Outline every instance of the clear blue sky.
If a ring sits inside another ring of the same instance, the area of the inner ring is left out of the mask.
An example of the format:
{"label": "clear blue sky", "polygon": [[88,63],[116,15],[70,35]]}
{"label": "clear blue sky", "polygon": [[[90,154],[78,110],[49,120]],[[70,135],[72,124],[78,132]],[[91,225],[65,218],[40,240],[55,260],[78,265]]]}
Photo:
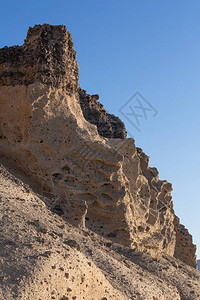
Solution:
{"label": "clear blue sky", "polygon": [[[200,122],[199,113],[200,109],[200,1],[195,0],[191,1],[172,0],[164,1],[156,0],[152,1],[146,0],[95,0],[25,1],[16,1],[11,0],[1,2],[0,37],[0,47],[7,45],[22,44],[29,26],[46,23],[55,24],[65,24],[72,35],[80,68],[80,86],[90,93],[98,93],[101,101],[109,112],[116,114],[124,120],[128,131],[136,139],[136,145],[142,147],[151,158],[150,165],[158,168],[161,179],[166,179],[174,184],[173,198],[175,211],[183,223],[193,235],[194,241],[199,247],[198,257],[200,258],[200,196],[199,192],[200,184],[200,140],[199,136]],[[120,114],[119,109],[137,90],[157,109],[158,113],[155,117],[149,115],[146,121],[141,118],[140,133]]]}

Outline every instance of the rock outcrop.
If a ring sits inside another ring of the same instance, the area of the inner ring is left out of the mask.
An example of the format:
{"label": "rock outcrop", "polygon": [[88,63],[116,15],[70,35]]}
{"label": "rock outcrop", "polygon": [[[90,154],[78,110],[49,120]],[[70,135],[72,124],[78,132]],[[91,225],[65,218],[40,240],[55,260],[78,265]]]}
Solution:
{"label": "rock outcrop", "polygon": [[196,253],[196,247],[193,243],[192,241],[192,237],[187,230],[184,225],[180,224],[180,221],[178,217],[175,217],[174,224],[175,225],[176,237],[175,251],[174,256],[178,258],[182,261],[193,267],[197,268]]}
{"label": "rock outcrop", "polygon": [[4,300],[47,300],[51,299],[62,300],[128,300],[132,299],[143,300],[196,300],[200,298],[200,272],[176,259],[163,253],[161,256],[153,258],[149,255],[134,250],[114,242],[87,229],[81,230],[71,225],[59,216],[50,210],[51,205],[45,205],[49,200],[43,196],[34,193],[29,186],[8,172],[4,167],[0,164],[0,230],[0,299]]}
{"label": "rock outcrop", "polygon": [[[34,194],[31,189],[9,173],[6,169],[0,166],[0,174],[1,186],[5,187],[0,189],[0,196],[1,230],[0,240],[1,244],[0,251],[0,299],[5,300],[17,299],[21,300],[76,299],[93,299],[102,299],[104,296],[115,299],[126,299],[122,292],[115,289],[105,277],[101,269],[96,266],[88,249],[91,245],[91,238],[88,232],[80,232],[65,222],[55,214],[51,213],[44,203],[45,198]],[[85,249],[80,248],[80,242],[84,245]]]}
{"label": "rock outcrop", "polygon": [[78,71],[79,69],[76,60],[76,53],[73,47],[72,38],[69,32],[67,31],[65,26],[51,26],[46,24],[43,26],[37,25],[33,28],[30,27],[28,31],[27,37],[23,46],[4,47],[0,53],[0,85],[3,86],[30,85],[36,82],[57,87],[62,86],[67,91],[72,93],[78,90],[78,78],[79,80]]}
{"label": "rock outcrop", "polygon": [[84,90],[80,89],[79,91],[80,103],[83,114],[86,120],[92,124],[96,125],[97,127],[98,132],[101,136],[109,138],[117,138],[122,139],[126,138],[127,134],[126,132],[124,123],[117,117],[115,115],[107,113],[104,108],[102,104],[98,102],[99,98],[99,95],[95,94],[96,95],[90,95]]}
{"label": "rock outcrop", "polygon": [[[98,95],[91,96],[81,89],[78,82],[78,67],[71,37],[64,26],[53,26],[45,24],[36,26],[29,29],[24,45],[0,49],[0,162],[17,177],[30,186],[33,191],[38,194],[41,210],[43,206],[48,210],[47,220],[53,214],[59,215],[59,222],[69,223],[78,228],[83,235],[85,231],[92,233],[101,240],[108,239],[107,244],[111,246],[122,247],[131,253],[141,253],[153,259],[161,259],[165,256],[176,264],[174,257],[191,266],[196,268],[195,247],[192,242],[192,238],[186,229],[179,223],[179,219],[175,215],[171,196],[172,186],[169,182],[160,180],[157,169],[149,167],[149,158],[140,148],[136,148],[134,140],[126,138],[125,125],[116,117],[107,113],[98,101]],[[166,296],[167,290],[152,298],[137,297],[137,299],[195,299],[193,293],[191,297],[180,298],[181,293],[187,294],[175,285],[174,296]],[[108,299],[132,299],[120,290],[118,295],[115,287]],[[82,294],[72,296],[78,299],[84,299]],[[87,288],[88,294],[84,294],[85,300],[92,291]],[[25,230],[31,232],[31,224]],[[49,299],[46,293],[41,299]],[[63,299],[57,295],[54,299]],[[95,295],[93,299],[101,299]],[[33,299],[38,299],[34,294]]]}

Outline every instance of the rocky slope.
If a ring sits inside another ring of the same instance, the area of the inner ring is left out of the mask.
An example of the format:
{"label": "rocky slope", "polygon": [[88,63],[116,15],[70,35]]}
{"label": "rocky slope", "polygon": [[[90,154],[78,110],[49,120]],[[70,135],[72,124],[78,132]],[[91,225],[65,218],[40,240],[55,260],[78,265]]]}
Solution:
{"label": "rocky slope", "polygon": [[131,299],[173,300],[184,299],[200,299],[200,272],[176,259],[164,253],[153,258],[151,256],[114,242],[110,242],[109,238],[103,237],[86,228],[82,230],[71,225],[60,216],[51,211],[48,198],[35,193],[28,186],[11,174],[1,164],[0,169],[0,180],[1,184],[0,195],[0,205],[1,225],[0,240],[1,244],[0,251],[0,299],[41,300],[55,299],[59,300],[76,299],[82,300]]}
{"label": "rocky slope", "polygon": [[[199,276],[194,269],[197,265],[195,253],[196,249],[192,242],[192,237],[174,214],[171,196],[172,187],[169,182],[160,180],[157,169],[149,167],[149,158],[142,150],[135,147],[134,139],[127,139],[124,124],[116,117],[107,113],[98,101],[98,95],[89,95],[80,88],[78,81],[78,67],[71,37],[64,26],[52,26],[47,24],[29,29],[24,45],[0,49],[0,162],[16,177],[12,177],[3,167],[1,173],[2,213],[1,232],[9,232],[1,236],[7,250],[7,235],[9,251],[3,250],[5,262],[3,270],[2,291],[4,299],[12,299],[15,293],[19,299],[162,299],[198,299],[200,293],[198,287]],[[54,260],[63,269],[71,270],[73,279],[67,287],[63,275],[67,273],[59,269],[54,275]],[[15,264],[16,274],[25,274],[19,282],[12,283],[15,275],[10,271]],[[56,227],[56,222],[65,227],[66,243],[61,238],[64,232]],[[25,195],[23,183],[15,178],[19,178],[30,187],[25,198],[18,195]],[[87,279],[85,285],[81,284],[84,269],[88,270],[84,275]],[[13,261],[5,258],[12,249]],[[92,260],[92,268],[88,267],[87,256]],[[47,228],[41,231],[40,223],[45,224]],[[13,246],[14,240],[19,241],[19,246]],[[14,230],[12,224],[21,229]],[[65,261],[66,251],[70,254]],[[72,235],[78,239],[71,241]],[[88,250],[84,243],[90,245]],[[190,283],[184,286],[185,280]],[[120,276],[122,268],[124,276]],[[141,272],[141,277],[135,276]]]}

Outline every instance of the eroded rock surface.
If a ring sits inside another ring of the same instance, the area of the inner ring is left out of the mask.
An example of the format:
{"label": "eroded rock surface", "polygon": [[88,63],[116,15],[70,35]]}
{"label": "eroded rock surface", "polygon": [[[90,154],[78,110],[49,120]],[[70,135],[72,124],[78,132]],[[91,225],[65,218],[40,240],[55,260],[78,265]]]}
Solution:
{"label": "eroded rock surface", "polygon": [[67,31],[65,26],[53,26],[46,24],[42,26],[37,24],[34,28],[29,28],[25,43],[21,46],[5,47],[0,50],[0,85],[3,86],[28,85],[32,84],[37,81],[56,87],[61,86],[71,93],[78,89],[78,65],[76,61],[76,53],[73,47],[72,38],[69,32]]}
{"label": "eroded rock surface", "polygon": [[[100,239],[108,239],[107,245],[109,249],[114,244],[134,252],[140,252],[154,259],[162,259],[163,255],[169,255],[174,263],[174,257],[195,268],[196,264],[195,247],[192,242],[192,237],[175,216],[171,195],[172,185],[168,182],[159,179],[159,174],[156,168],[149,167],[149,158],[141,149],[136,147],[133,139],[127,139],[124,124],[116,117],[107,113],[98,101],[98,95],[91,96],[79,87],[78,78],[78,67],[71,37],[64,26],[53,26],[45,24],[36,26],[29,29],[24,45],[0,49],[0,161],[14,174],[30,186],[44,205],[65,224],[70,223],[78,228],[83,235],[85,230],[91,232]],[[167,289],[150,298],[141,296],[136,299],[196,299],[186,296],[182,297],[181,292],[185,295],[190,292],[182,292],[182,288],[176,286],[173,296],[168,294]],[[118,297],[115,286],[113,292],[113,299],[129,299],[130,295],[120,289]],[[69,241],[65,244],[80,251],[74,241],[70,246]],[[79,299],[84,299],[82,294],[73,296]],[[104,271],[104,276],[110,276],[108,270]],[[46,293],[41,299],[49,299]],[[132,283],[130,290],[136,290]],[[32,226],[27,229],[30,235]],[[146,281],[143,286],[148,290]],[[52,256],[46,252],[45,257]],[[56,300],[62,297],[55,296]],[[95,296],[94,299],[102,299]]]}
{"label": "eroded rock surface", "polygon": [[87,229],[81,230],[71,225],[62,218],[50,210],[51,206],[45,204],[49,199],[34,193],[30,187],[14,176],[0,164],[0,243],[0,299],[13,300],[47,300],[51,299],[62,300],[70,299],[77,300],[128,300],[132,299],[143,300],[195,300],[200,299],[200,272],[176,259],[163,253],[161,256],[153,258],[151,256],[114,242]]}
{"label": "eroded rock surface", "polygon": [[79,92],[79,97],[82,111],[84,116],[86,120],[92,124],[96,125],[97,127],[98,132],[101,136],[109,138],[118,138],[122,139],[126,138],[127,134],[126,132],[124,123],[117,117],[115,115],[107,113],[104,108],[102,104],[98,102],[99,98],[99,95],[90,95],[84,90],[80,89]]}
{"label": "eroded rock surface", "polygon": [[196,255],[196,245],[194,245],[192,241],[192,237],[187,230],[184,225],[180,224],[180,221],[178,217],[175,217],[174,225],[175,225],[176,234],[176,238],[175,251],[174,256],[178,258],[182,261],[191,266],[196,268],[197,266]]}

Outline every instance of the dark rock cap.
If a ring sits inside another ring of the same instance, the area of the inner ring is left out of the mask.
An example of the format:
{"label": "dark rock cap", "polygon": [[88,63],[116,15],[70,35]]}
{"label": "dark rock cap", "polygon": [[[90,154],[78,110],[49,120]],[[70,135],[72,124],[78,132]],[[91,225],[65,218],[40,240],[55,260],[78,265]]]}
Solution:
{"label": "dark rock cap", "polygon": [[38,81],[45,84],[54,86],[56,87],[61,86],[70,92],[74,92],[78,90],[79,86],[78,82],[79,78],[78,72],[79,68],[76,59],[76,53],[74,49],[71,35],[63,25],[56,26],[46,24],[42,25],[36,25],[32,28],[30,27],[27,34],[27,38],[22,46],[5,47],[0,50],[0,85],[21,85],[23,84],[28,85]]}

